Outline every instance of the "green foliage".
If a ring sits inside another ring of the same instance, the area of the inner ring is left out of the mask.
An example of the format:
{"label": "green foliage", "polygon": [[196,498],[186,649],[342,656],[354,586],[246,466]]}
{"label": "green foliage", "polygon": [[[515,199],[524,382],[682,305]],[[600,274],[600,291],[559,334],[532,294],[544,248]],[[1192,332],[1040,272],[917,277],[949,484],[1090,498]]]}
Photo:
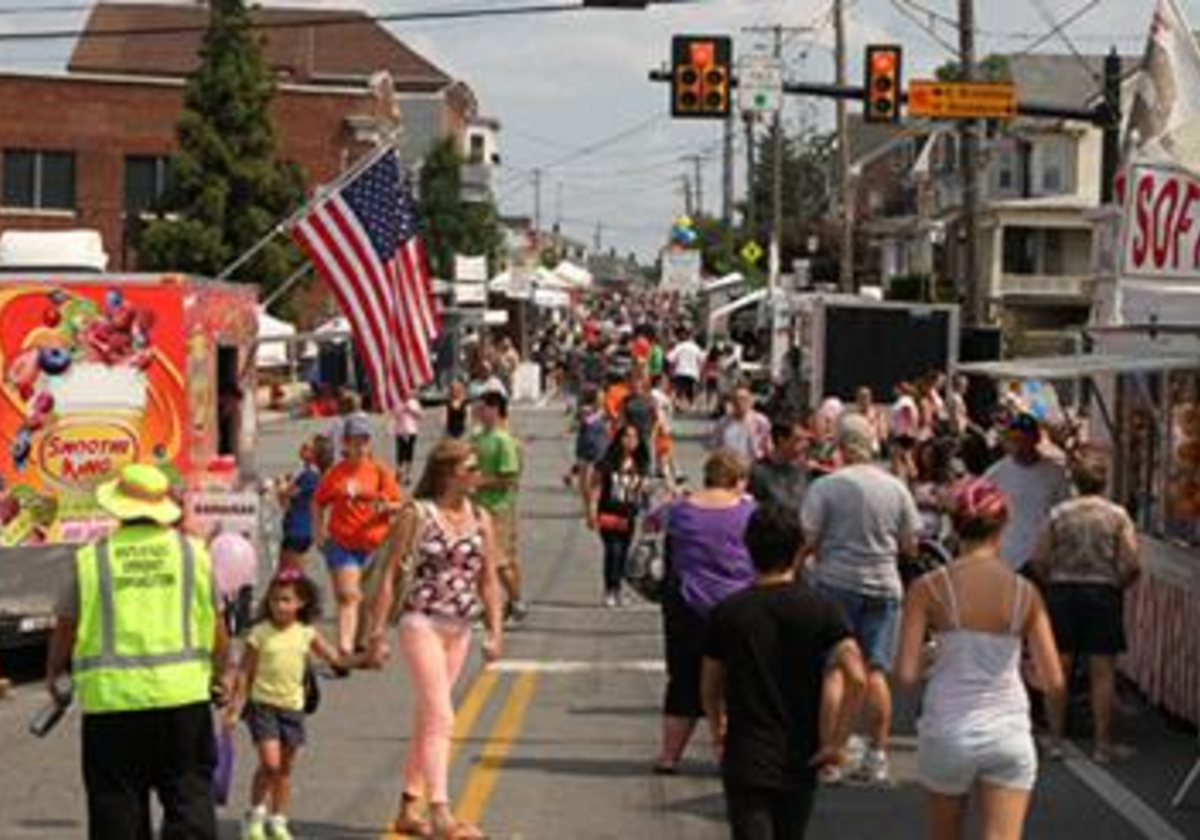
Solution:
{"label": "green foliage", "polygon": [[420,225],[432,272],[438,277],[448,278],[453,276],[455,254],[486,255],[489,259],[489,268],[494,270],[504,242],[503,234],[494,202],[466,202],[462,201],[461,168],[464,162],[453,138],[445,138],[434,146],[426,158],[420,174]]}
{"label": "green foliage", "polygon": [[[303,196],[303,176],[297,166],[278,162],[274,156],[275,139],[269,111],[274,92],[272,77],[250,25],[250,16],[243,0],[216,0],[211,5],[211,20],[201,48],[201,62],[185,87],[183,112],[176,128],[180,149],[172,164],[172,178],[158,218],[147,223],[138,240],[139,263],[143,268],[215,275],[294,211]],[[279,236],[238,272],[239,278],[255,282],[268,291],[291,274],[299,259],[293,247]]]}
{"label": "green foliage", "polygon": [[[1006,55],[990,54],[976,64],[976,81],[985,82],[1012,82],[1012,76],[1010,60]],[[939,67],[935,72],[936,78],[941,82],[963,81],[962,63],[955,61],[950,61]]]}
{"label": "green foliage", "polygon": [[[809,130],[792,137],[785,136],[783,144],[783,232],[781,244],[781,265],[790,266],[792,259],[807,257],[807,238],[815,227],[832,213],[834,196],[831,187],[836,161],[836,136],[832,133]],[[752,230],[743,231],[743,240],[755,239],[765,249],[770,239],[772,210],[774,127],[758,143],[750,196],[755,224]]]}

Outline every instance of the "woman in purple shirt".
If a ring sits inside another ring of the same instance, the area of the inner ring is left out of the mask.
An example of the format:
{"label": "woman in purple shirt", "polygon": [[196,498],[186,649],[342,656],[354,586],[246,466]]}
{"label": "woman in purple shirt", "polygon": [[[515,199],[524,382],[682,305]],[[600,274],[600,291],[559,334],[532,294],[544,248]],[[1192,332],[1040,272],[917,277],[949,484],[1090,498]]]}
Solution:
{"label": "woman in purple shirt", "polygon": [[748,467],[738,454],[722,448],[711,455],[704,466],[704,489],[670,505],[665,511],[671,573],[662,608],[668,678],[664,706],[661,748],[654,772],[665,774],[674,773],[698,721],[704,715],[699,691],[706,618],[713,607],[725,598],[749,586],[755,580],[753,567],[742,538],[755,503],[745,492]]}

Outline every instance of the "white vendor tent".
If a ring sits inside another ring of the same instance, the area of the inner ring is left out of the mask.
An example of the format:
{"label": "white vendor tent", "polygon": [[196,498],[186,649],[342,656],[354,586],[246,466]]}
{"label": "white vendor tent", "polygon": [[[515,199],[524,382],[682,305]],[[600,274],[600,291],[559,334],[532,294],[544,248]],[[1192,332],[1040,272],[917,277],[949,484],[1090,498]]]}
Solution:
{"label": "white vendor tent", "polygon": [[287,367],[291,362],[291,357],[289,352],[290,340],[296,333],[295,326],[268,313],[263,307],[259,307],[257,314],[257,328],[259,342],[256,349],[256,366],[260,368],[272,368]]}
{"label": "white vendor tent", "polygon": [[572,290],[582,290],[591,288],[594,284],[594,276],[589,270],[564,259],[553,270],[553,274],[567,283]]}

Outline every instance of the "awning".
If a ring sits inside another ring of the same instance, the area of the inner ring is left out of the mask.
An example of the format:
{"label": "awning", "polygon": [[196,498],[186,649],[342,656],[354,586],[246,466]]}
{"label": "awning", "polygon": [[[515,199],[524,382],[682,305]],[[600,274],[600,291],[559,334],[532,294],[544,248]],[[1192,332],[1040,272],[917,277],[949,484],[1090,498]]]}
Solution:
{"label": "awning", "polygon": [[1070,380],[1102,375],[1148,373],[1187,369],[1200,369],[1200,356],[1170,356],[1095,354],[1010,360],[994,362],[960,364],[955,372],[1004,380]]}

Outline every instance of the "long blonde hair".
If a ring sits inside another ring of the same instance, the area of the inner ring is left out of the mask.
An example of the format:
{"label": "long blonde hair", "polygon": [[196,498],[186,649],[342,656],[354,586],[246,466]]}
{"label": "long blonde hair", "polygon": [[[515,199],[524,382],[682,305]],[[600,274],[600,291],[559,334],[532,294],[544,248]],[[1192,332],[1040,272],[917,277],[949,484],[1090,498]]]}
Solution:
{"label": "long blonde hair", "polygon": [[469,443],[451,438],[447,438],[439,441],[428,455],[421,477],[414,491],[414,497],[419,499],[434,500],[445,493],[459,466],[469,458],[474,457],[474,449]]}

